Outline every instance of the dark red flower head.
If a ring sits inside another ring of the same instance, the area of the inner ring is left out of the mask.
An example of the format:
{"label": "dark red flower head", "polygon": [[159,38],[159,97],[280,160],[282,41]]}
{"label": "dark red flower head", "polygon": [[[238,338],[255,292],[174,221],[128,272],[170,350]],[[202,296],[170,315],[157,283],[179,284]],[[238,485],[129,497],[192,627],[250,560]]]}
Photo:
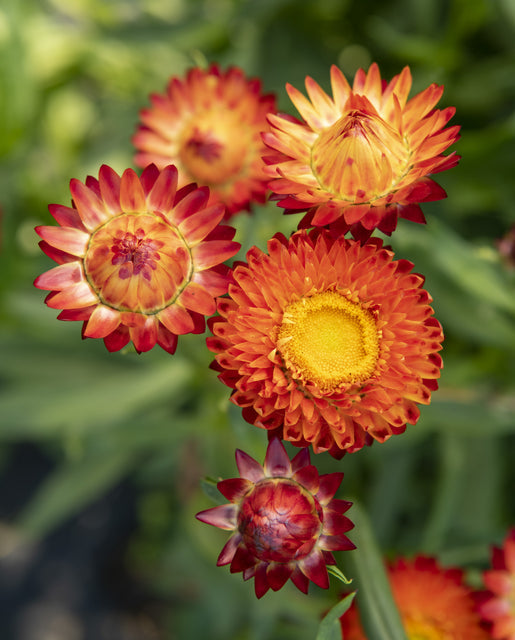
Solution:
{"label": "dark red flower head", "polygon": [[307,593],[310,580],[322,588],[328,588],[329,583],[326,565],[336,564],[331,551],[353,549],[355,545],[343,534],[353,528],[352,522],[344,515],[352,503],[334,498],[344,473],[319,474],[317,468],[310,464],[309,450],[303,449],[290,461],[282,443],[275,438],[270,441],[263,466],[240,450],[236,450],[236,461],[241,477],[224,480],[218,483],[218,489],[231,503],[199,512],[196,517],[203,522],[234,532],[218,557],[217,566],[229,564],[231,573],[242,571],[244,580],[255,577],[255,593],[259,599],[271,588],[276,592],[290,579],[302,592]]}

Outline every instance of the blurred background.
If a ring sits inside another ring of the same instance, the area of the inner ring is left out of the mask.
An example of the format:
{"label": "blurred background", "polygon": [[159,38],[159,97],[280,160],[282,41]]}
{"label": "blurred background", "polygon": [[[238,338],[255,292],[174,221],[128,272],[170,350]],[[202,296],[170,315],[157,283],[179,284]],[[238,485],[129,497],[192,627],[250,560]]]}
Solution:
{"label": "blurred background", "polygon": [[[201,336],[183,336],[173,358],[157,348],[147,354],[107,353],[102,341],[80,339],[80,323],[60,323],[31,282],[54,264],[39,251],[34,225],[52,223],[47,203],[69,204],[69,179],[96,175],[104,162],[119,172],[133,165],[130,138],[150,92],[163,92],[169,77],[200,63],[236,64],[263,81],[263,90],[277,92],[280,109],[295,114],[284,89],[286,81],[301,89],[308,74],[329,90],[329,66],[336,62],[348,76],[376,60],[387,80],[409,64],[415,81],[412,96],[432,82],[446,85],[440,108],[453,104],[458,112],[450,124],[462,124],[461,164],[436,178],[448,192],[447,200],[423,205],[428,226],[401,221],[390,242],[398,255],[413,261],[423,275],[446,334],[442,383],[417,425],[389,441],[336,461],[319,455],[315,460],[320,471],[345,471],[340,497],[359,500],[369,515],[378,547],[388,556],[423,552],[437,555],[444,564],[464,566],[473,584],[489,560],[489,545],[500,542],[515,519],[515,250],[506,240],[500,253],[499,242],[515,224],[515,0],[127,0],[1,0],[0,11],[0,632],[2,640],[168,640],[198,638],[209,640],[312,640],[322,614],[338,600],[342,586],[334,580],[328,593],[312,585],[307,598],[290,585],[257,601],[251,583],[214,565],[228,534],[195,521],[194,514],[215,504],[204,478],[235,477],[234,448],[242,448],[262,462],[267,434],[242,422],[239,410],[228,403],[229,391],[208,368],[211,357]],[[291,232],[299,221],[271,204],[233,219],[242,246],[261,246],[277,231]],[[341,552],[337,560],[345,572],[347,559]]]}

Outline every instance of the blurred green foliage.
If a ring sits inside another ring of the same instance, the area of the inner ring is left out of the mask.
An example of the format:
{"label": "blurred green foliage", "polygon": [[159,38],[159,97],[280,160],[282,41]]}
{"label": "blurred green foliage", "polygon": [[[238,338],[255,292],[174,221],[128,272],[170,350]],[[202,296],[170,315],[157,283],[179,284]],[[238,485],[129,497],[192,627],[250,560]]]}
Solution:
{"label": "blurred green foliage", "polygon": [[[206,61],[240,65],[250,76],[260,76],[266,91],[276,91],[281,109],[294,114],[283,87],[287,81],[301,89],[307,74],[328,89],[330,64],[337,63],[348,75],[376,60],[387,79],[409,64],[414,78],[414,93],[435,81],[446,86],[441,106],[456,105],[454,123],[462,125],[461,164],[437,179],[449,193],[446,200],[425,205],[426,228],[403,220],[390,240],[394,250],[423,274],[446,334],[442,383],[417,425],[392,440],[337,461],[320,456],[315,460],[321,471],[345,470],[342,497],[357,498],[369,516],[375,551],[388,554],[427,552],[476,572],[487,562],[489,544],[500,541],[515,517],[515,271],[499,257],[496,243],[515,222],[515,1],[502,0],[170,0],[4,0],[0,8],[0,199],[2,233],[0,259],[0,462],[5,465],[16,442],[33,442],[55,460],[55,470],[37,489],[25,509],[9,525],[17,535],[43,536],[123,478],[130,478],[138,492],[139,524],[126,560],[131,572],[166,605],[161,623],[166,638],[309,640],[316,636],[320,619],[337,601],[343,588],[334,581],[329,593],[314,588],[308,599],[290,586],[257,602],[251,585],[213,565],[227,535],[194,521],[193,513],[211,505],[200,484],[201,476],[234,477],[234,448],[242,448],[261,461],[267,444],[265,434],[243,423],[225,388],[208,368],[211,358],[200,336],[182,337],[174,358],[162,352],[108,354],[100,341],[81,342],[78,323],[60,323],[31,282],[52,264],[39,250],[33,226],[52,222],[46,207],[49,202],[69,203],[68,179],[96,175],[103,162],[120,172],[132,164],[131,136],[150,92],[162,92],[169,77]],[[261,245],[278,230],[289,233],[298,221],[271,204],[234,220],[242,246]],[[341,567],[352,578],[346,554],[340,554]],[[0,535],[0,553],[7,552]]]}

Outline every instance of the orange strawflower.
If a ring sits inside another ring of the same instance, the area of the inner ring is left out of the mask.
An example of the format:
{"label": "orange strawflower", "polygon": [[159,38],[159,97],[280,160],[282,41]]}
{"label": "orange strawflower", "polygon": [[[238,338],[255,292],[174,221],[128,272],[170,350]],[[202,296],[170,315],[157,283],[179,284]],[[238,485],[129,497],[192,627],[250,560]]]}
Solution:
{"label": "orange strawflower", "polygon": [[127,169],[121,177],[105,164],[100,170],[98,180],[90,176],[84,184],[74,178],[70,185],[74,208],[53,204],[48,208],[60,226],[40,226],[35,229],[43,240],[40,244],[43,251],[60,265],[35,278],[35,287],[52,291],[45,300],[49,307],[62,310],[59,320],[84,320],[83,337],[103,338],[108,351],[119,350],[132,340],[137,351],[147,351],[157,344],[170,353],[175,353],[178,334],[203,333],[205,326],[204,316],[213,314],[216,308],[215,297],[226,293],[228,284],[228,269],[220,263],[237,253],[240,244],[231,241],[234,229],[218,224],[225,214],[222,204],[207,206],[208,190],[190,185],[177,192],[177,168],[169,166],[160,171],[153,165],[148,166],[139,178],[132,169]]}
{"label": "orange strawflower", "polygon": [[255,593],[259,599],[271,588],[276,592],[290,579],[302,593],[307,593],[310,580],[322,588],[328,588],[329,582],[326,565],[336,565],[332,551],[355,549],[354,545],[344,534],[353,528],[353,523],[343,514],[350,508],[351,502],[333,498],[344,476],[341,472],[319,475],[317,468],[310,464],[309,450],[303,449],[290,461],[283,445],[278,439],[272,439],[268,446],[263,466],[241,450],[236,450],[236,463],[241,477],[224,480],[218,483],[218,489],[230,503],[200,512],[195,516],[202,521],[233,533],[219,555],[217,566],[230,564],[231,573],[242,571],[244,580],[255,577]]}
{"label": "orange strawflower", "polygon": [[392,252],[383,247],[380,239],[371,239],[367,244],[334,236],[327,230],[297,231],[289,240],[278,233],[268,244],[269,256],[254,246],[247,254],[247,264],[240,263],[233,272],[235,283],[229,286],[229,299],[221,298],[218,303],[219,316],[210,319],[209,326],[214,336],[207,339],[208,348],[217,355],[212,367],[218,370],[220,380],[233,389],[231,401],[242,408],[245,420],[301,447],[312,445],[315,453],[326,451],[337,457],[359,449],[374,439],[382,442],[405,429],[407,423],[415,424],[420,416],[417,403],[428,404],[443,365],[439,353],[443,336],[441,326],[433,316],[430,296],[422,287],[425,278],[411,272],[413,264],[405,260],[395,261]]}
{"label": "orange strawflower", "polygon": [[492,569],[484,572],[483,577],[484,584],[488,591],[482,595],[479,611],[481,616],[488,624],[492,638],[496,640],[515,640],[515,527],[509,531],[504,542],[503,548],[494,547],[492,551]]}
{"label": "orange strawflower", "polygon": [[260,80],[247,79],[241,69],[233,66],[223,73],[216,64],[206,70],[198,68],[191,69],[184,79],[173,77],[169,81],[166,93],[151,95],[152,107],[140,111],[141,124],[132,140],[137,150],[135,163],[143,167],[152,162],[160,168],[172,162],[179,168],[180,186],[192,182],[210,187],[210,204],[221,201],[226,207],[226,217],[249,208],[252,202],[264,203],[267,192],[267,178],[262,157],[266,149],[261,139],[261,132],[269,129],[266,114],[276,111],[274,95],[262,94]]}
{"label": "orange strawflower", "polygon": [[[408,640],[487,640],[491,637],[482,626],[476,607],[475,592],[464,583],[463,570],[456,568],[443,569],[434,558],[418,556],[412,560],[399,559],[387,569],[394,600],[398,608]],[[368,640],[361,624],[358,608],[354,601],[349,609],[340,619],[342,631],[342,640]]]}
{"label": "orange strawflower", "polygon": [[294,87],[287,85],[288,94],[304,121],[285,115],[269,115],[272,131],[264,134],[264,142],[277,153],[265,159],[269,166],[266,171],[273,179],[270,186],[281,206],[286,207],[290,213],[309,210],[301,226],[324,226],[338,221],[340,231],[345,232],[350,229],[356,237],[367,238],[376,227],[388,235],[394,230],[399,217],[421,222],[426,222],[418,203],[444,198],[446,193],[427,176],[457,165],[459,158],[454,152],[447,156],[442,154],[458,137],[459,126],[444,128],[456,111],[452,106],[442,110],[433,108],[442,96],[443,88],[433,84],[410,100],[408,96],[413,81],[408,66],[387,84],[381,78],[378,66],[374,62],[366,73],[361,69],[356,73],[352,89],[341,71],[335,65],[331,69],[332,98],[328,96],[311,77],[305,78],[309,100]]}

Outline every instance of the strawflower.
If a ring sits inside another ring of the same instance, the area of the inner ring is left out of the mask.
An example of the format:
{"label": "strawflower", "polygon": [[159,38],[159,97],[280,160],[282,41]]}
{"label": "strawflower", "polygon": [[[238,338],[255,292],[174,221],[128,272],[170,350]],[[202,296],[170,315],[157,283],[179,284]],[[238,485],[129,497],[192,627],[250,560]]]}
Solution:
{"label": "strawflower", "polygon": [[459,126],[444,128],[456,111],[452,106],[442,110],[434,108],[443,94],[443,87],[433,84],[408,101],[412,80],[408,66],[387,84],[381,78],[378,66],[374,62],[366,73],[361,69],[356,73],[352,88],[336,65],[331,68],[332,97],[328,96],[312,78],[307,77],[305,83],[309,99],[288,83],[287,92],[303,120],[286,115],[269,115],[272,131],[264,133],[264,142],[276,152],[267,158],[267,172],[273,179],[270,186],[281,206],[287,208],[289,212],[308,211],[301,226],[323,226],[337,221],[341,232],[351,230],[355,237],[367,238],[376,227],[388,235],[395,229],[399,217],[421,222],[426,222],[418,203],[445,198],[445,191],[427,176],[455,166],[460,159],[454,152],[444,157],[443,152],[458,139]]}
{"label": "strawflower", "polygon": [[333,498],[344,476],[341,472],[319,475],[318,470],[311,464],[308,449],[303,449],[290,461],[283,444],[277,439],[272,439],[268,446],[263,466],[241,450],[236,450],[236,460],[240,477],[220,481],[217,486],[219,490],[230,503],[199,512],[196,517],[203,522],[233,532],[217,559],[217,566],[230,565],[230,573],[243,572],[243,580],[255,578],[255,594],[260,599],[270,588],[276,592],[290,579],[300,591],[307,594],[310,581],[322,588],[329,588],[327,565],[335,565],[335,560],[332,551],[355,549],[354,545],[344,534],[353,528],[353,523],[343,514],[350,508],[351,502]]}
{"label": "strawflower", "polygon": [[261,132],[269,129],[266,114],[276,111],[274,95],[262,93],[260,80],[247,79],[241,69],[233,66],[224,72],[215,64],[208,69],[193,68],[184,78],[171,77],[165,94],[153,94],[151,98],[152,106],[139,112],[141,122],[132,140],[137,152],[135,159],[136,164],[143,167],[152,162],[159,167],[172,163],[179,168],[181,186],[189,181],[210,187],[210,204],[221,201],[226,207],[226,217],[249,208],[252,202],[264,203],[267,192],[267,178],[262,157],[266,149],[261,139]]}
{"label": "strawflower", "polygon": [[[388,567],[388,574],[394,600],[398,608],[408,640],[487,640],[491,637],[482,626],[476,607],[475,595],[472,589],[464,582],[462,569],[456,568],[442,568],[434,558],[418,556],[412,560],[400,559]],[[361,624],[358,607],[354,601],[351,606],[341,618],[342,640],[368,640]]]}
{"label": "strawflower", "polygon": [[49,307],[62,310],[58,319],[83,321],[83,337],[103,338],[108,351],[118,351],[131,340],[138,352],[148,351],[157,343],[170,354],[175,352],[178,334],[204,332],[205,316],[213,314],[216,308],[215,297],[226,293],[228,284],[228,268],[221,263],[238,252],[239,244],[231,241],[234,229],[218,225],[224,215],[223,204],[207,206],[208,190],[190,185],[177,192],[177,168],[169,166],[160,171],[153,165],[148,166],[140,177],[130,168],[120,176],[105,164],[100,170],[98,180],[90,176],[84,183],[74,179],[70,182],[73,208],[52,204],[49,209],[59,226],[40,226],[35,229],[42,239],[40,247],[59,265],[35,278],[35,287],[51,291],[45,301]]}
{"label": "strawflower", "polygon": [[207,322],[214,336],[207,338],[208,348],[217,355],[212,367],[219,371],[219,379],[233,389],[231,401],[242,408],[244,420],[300,447],[312,445],[314,452],[328,451],[335,457],[358,450],[374,439],[381,442],[405,430],[407,423],[416,424],[420,413],[417,403],[428,404],[443,365],[439,353],[443,336],[441,326],[433,316],[430,296],[422,287],[425,278],[412,272],[413,264],[405,260],[395,260],[392,252],[383,247],[379,239],[372,238],[365,244],[333,235],[327,230],[297,231],[289,240],[279,233],[268,242],[268,255],[254,246],[247,254],[247,263],[239,263],[234,270],[234,283],[229,286],[229,298],[219,298],[218,314]]}
{"label": "strawflower", "polygon": [[486,571],[483,575],[484,584],[488,591],[482,595],[479,611],[481,616],[488,624],[492,638],[496,640],[515,640],[515,527],[508,532],[502,548],[494,547],[492,551],[492,569]]}

